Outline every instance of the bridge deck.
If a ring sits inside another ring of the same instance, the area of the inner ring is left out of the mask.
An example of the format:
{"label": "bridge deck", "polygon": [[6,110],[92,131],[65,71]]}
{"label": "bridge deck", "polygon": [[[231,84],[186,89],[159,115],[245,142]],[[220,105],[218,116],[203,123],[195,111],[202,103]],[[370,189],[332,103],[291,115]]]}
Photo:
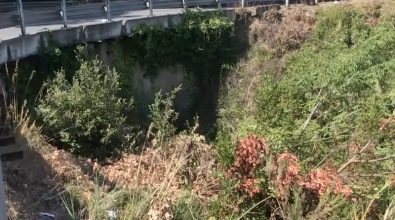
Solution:
{"label": "bridge deck", "polygon": [[[63,22],[53,22],[53,24],[40,24],[30,25],[26,27],[27,33],[30,34],[35,34],[40,32],[58,30],[63,28]],[[113,17],[113,21],[122,21],[126,20],[139,19],[149,17],[149,10],[140,10],[128,12],[114,18]],[[15,26],[13,27],[9,27],[0,29],[0,42],[6,40],[19,37],[21,35],[21,31],[19,26]],[[73,20],[68,23],[71,28],[73,27],[86,26],[90,25],[106,23],[108,21],[104,18],[99,19],[95,18],[91,19],[89,18],[83,19]],[[155,9],[154,16],[158,16],[180,14],[183,12],[183,8],[174,8],[172,9]]]}
{"label": "bridge deck", "polygon": [[[32,55],[36,54],[40,49],[48,47],[51,42],[55,42],[60,46],[65,46],[85,42],[91,42],[109,39],[131,34],[133,30],[137,25],[145,23],[160,25],[166,27],[171,25],[180,23],[182,19],[183,6],[190,8],[200,7],[207,11],[217,10],[219,6],[225,7],[226,15],[232,19],[235,17],[234,8],[237,5],[263,5],[284,4],[285,1],[289,2],[292,0],[108,0],[99,3],[77,4],[79,5],[71,4],[69,0],[63,0],[66,3],[61,4],[61,0],[56,0],[57,4],[47,5],[39,7],[39,2],[34,3],[34,5],[23,3],[23,0],[14,0],[16,1],[11,10],[3,10],[0,14],[0,64],[12,61]],[[151,9],[149,3],[153,3]],[[67,15],[62,17],[62,13]],[[67,28],[63,28],[66,24]]]}

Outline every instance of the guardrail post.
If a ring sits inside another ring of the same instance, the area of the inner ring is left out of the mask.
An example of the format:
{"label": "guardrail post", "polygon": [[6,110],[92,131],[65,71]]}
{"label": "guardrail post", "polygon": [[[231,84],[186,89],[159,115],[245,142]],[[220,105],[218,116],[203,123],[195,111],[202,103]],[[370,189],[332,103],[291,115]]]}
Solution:
{"label": "guardrail post", "polygon": [[289,7],[289,0],[285,0],[285,3],[286,7]]}
{"label": "guardrail post", "polygon": [[221,7],[221,0],[217,0],[218,5],[218,9],[222,8]]}
{"label": "guardrail post", "polygon": [[107,20],[110,21],[112,20],[111,15],[111,9],[110,4],[111,6],[111,1],[110,0],[106,0],[106,6]]}
{"label": "guardrail post", "polygon": [[152,0],[147,1],[149,2],[149,9],[150,17],[154,16],[153,15],[153,9]]}
{"label": "guardrail post", "polygon": [[64,26],[64,28],[68,28],[67,12],[66,11],[66,0],[62,0],[62,2],[61,9]]}
{"label": "guardrail post", "polygon": [[183,8],[186,9],[187,7],[187,5],[186,0],[182,0],[183,4]]}
{"label": "guardrail post", "polygon": [[242,9],[243,8],[245,7],[245,0],[241,0]]}
{"label": "guardrail post", "polygon": [[26,29],[25,24],[23,11],[22,0],[17,0],[18,12],[20,18],[20,22],[21,30],[22,35],[26,35]]}

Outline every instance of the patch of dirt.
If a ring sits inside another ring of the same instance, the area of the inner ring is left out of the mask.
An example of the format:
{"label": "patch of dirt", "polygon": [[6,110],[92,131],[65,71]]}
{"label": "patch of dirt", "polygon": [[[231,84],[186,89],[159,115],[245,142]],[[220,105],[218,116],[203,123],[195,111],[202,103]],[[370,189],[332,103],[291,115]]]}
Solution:
{"label": "patch of dirt", "polygon": [[40,212],[45,212],[53,214],[59,219],[67,219],[65,214],[59,194],[62,190],[62,184],[56,180],[56,173],[52,170],[51,166],[41,154],[31,149],[25,145],[24,150],[24,156],[23,160],[3,163],[5,170],[4,174],[6,181],[6,190],[8,210],[8,215],[10,219],[40,219]]}
{"label": "patch of dirt", "polygon": [[4,164],[4,174],[6,181],[6,191],[8,211],[9,218],[14,219],[30,219],[34,220],[47,218],[39,214],[44,213],[54,214],[57,219],[68,219],[60,195],[63,191],[64,184],[71,180],[83,182],[87,189],[94,186],[88,174],[84,170],[81,162],[69,153],[49,145],[42,138],[40,146],[33,146],[22,136],[18,135],[16,144],[20,145],[24,152],[24,158],[18,161],[8,162]]}

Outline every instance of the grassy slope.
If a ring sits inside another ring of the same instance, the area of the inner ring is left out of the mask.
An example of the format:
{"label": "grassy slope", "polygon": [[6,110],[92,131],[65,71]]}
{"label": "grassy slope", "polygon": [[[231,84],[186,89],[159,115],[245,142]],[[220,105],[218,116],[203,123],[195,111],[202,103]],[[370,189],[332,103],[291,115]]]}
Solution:
{"label": "grassy slope", "polygon": [[[383,214],[394,192],[386,183],[391,182],[394,163],[394,126],[392,121],[394,117],[395,41],[394,12],[390,10],[395,5],[393,1],[373,2],[366,1],[348,3],[319,7],[316,14],[309,9],[296,7],[281,14],[269,12],[264,19],[278,26],[277,29],[264,20],[255,22],[250,31],[256,41],[248,58],[235,71],[235,78],[231,77],[225,86],[219,111],[219,133],[217,141],[218,154],[223,164],[230,166],[235,158],[236,141],[250,134],[257,134],[268,139],[271,149],[275,152],[293,152],[300,160],[302,173],[308,173],[318,168],[329,167],[340,175],[345,183],[353,188],[353,195],[358,202],[345,206],[339,205],[338,210],[331,210],[332,217],[353,206],[352,216],[343,214],[345,219],[370,217],[377,218]],[[273,191],[270,186],[261,186],[264,191]],[[289,18],[296,18],[297,23],[291,23]],[[264,178],[267,174],[255,174]],[[382,186],[383,190],[376,194],[377,190]],[[368,200],[374,195],[375,200]]]}

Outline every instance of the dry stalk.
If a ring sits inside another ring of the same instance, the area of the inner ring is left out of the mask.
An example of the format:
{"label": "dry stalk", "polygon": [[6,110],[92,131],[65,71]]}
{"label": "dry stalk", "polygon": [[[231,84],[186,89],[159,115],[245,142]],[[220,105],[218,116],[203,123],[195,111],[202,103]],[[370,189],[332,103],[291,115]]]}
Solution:
{"label": "dry stalk", "polygon": [[354,163],[356,163],[357,159],[358,156],[362,153],[370,146],[371,142],[372,141],[368,141],[368,143],[354,155],[345,163],[341,166],[340,167],[337,171],[339,173],[346,169],[348,166]]}

